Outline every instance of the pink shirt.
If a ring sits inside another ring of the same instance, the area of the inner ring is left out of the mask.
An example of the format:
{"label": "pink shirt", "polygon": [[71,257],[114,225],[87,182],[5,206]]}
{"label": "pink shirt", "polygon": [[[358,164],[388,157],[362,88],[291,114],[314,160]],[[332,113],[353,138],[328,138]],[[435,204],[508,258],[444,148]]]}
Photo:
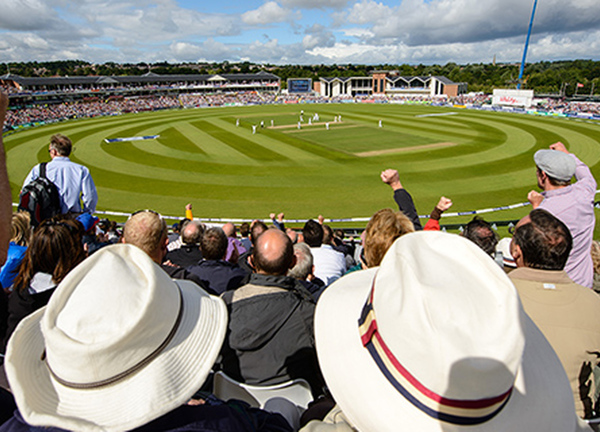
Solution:
{"label": "pink shirt", "polygon": [[571,232],[573,239],[573,246],[564,270],[573,281],[581,285],[591,288],[593,283],[593,265],[591,255],[591,247],[595,225],[594,200],[597,184],[589,168],[575,156],[570,154],[577,162],[575,174],[577,182],[566,187],[544,192],[544,199],[538,208],[546,210],[565,223]]}

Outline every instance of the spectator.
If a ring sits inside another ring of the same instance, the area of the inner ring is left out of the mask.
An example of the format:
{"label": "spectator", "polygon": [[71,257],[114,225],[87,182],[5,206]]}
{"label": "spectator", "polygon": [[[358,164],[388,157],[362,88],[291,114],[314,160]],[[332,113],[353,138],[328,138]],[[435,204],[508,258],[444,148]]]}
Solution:
{"label": "spectator", "polygon": [[399,175],[396,169],[387,169],[382,171],[380,175],[382,181],[390,186],[394,192],[394,199],[398,206],[400,211],[401,211],[413,222],[415,230],[423,230],[413,201],[411,196],[406,189],[404,189],[399,179]]}
{"label": "spectator", "polygon": [[349,243],[345,241],[345,234],[344,230],[340,229],[336,229],[333,234],[332,241],[332,247],[339,252],[343,253],[347,258],[348,263],[348,256],[353,266],[355,262],[353,257],[355,252],[355,245],[352,238]]}
{"label": "spectator", "polygon": [[235,289],[242,285],[248,273],[237,265],[224,260],[226,255],[228,242],[227,237],[222,229],[218,227],[211,227],[206,230],[201,240],[201,248],[203,259],[196,264],[187,268],[189,272],[197,276],[205,285],[218,294],[221,294],[226,291]]}
{"label": "spectator", "polygon": [[295,265],[288,271],[288,276],[295,278],[308,290],[316,301],[317,301],[324,287],[324,282],[314,276],[314,266],[313,257],[309,246],[305,243],[298,243],[293,244],[293,248],[296,261]]}
{"label": "spectator", "polygon": [[322,225],[324,234],[323,239],[323,244],[330,245],[332,249],[344,255],[344,258],[346,262],[346,268],[352,267],[355,263],[353,257],[353,248],[346,245],[341,242],[336,242],[336,238],[333,229],[328,225],[324,224]]}
{"label": "spectator", "polygon": [[[181,236],[181,233],[185,227],[192,219],[186,217],[186,218],[181,219],[177,226],[177,230],[173,229],[174,233],[170,236],[169,241],[167,245],[167,250],[172,251],[180,248],[183,243]],[[192,210],[187,210],[186,206],[186,214]],[[176,236],[172,235],[176,233]],[[171,240],[174,237],[176,239]]]}
{"label": "spectator", "polygon": [[491,257],[495,258],[496,246],[499,240],[496,233],[488,222],[476,216],[466,225],[464,231],[462,232],[462,236],[472,241]]}
{"label": "spectator", "polygon": [[11,228],[11,235],[7,258],[6,262],[0,271],[0,283],[2,288],[7,290],[13,285],[13,281],[17,274],[22,261],[24,258],[32,234],[31,229],[29,213],[25,212],[17,212],[12,215],[10,230]]}
{"label": "spectator", "polygon": [[513,237],[512,253],[518,268],[510,273],[510,277],[518,291],[525,311],[544,334],[558,355],[569,378],[575,401],[576,413],[583,418],[592,418],[600,415],[592,373],[597,362],[600,349],[600,297],[591,290],[572,281],[563,269],[568,259],[572,246],[572,236],[566,225],[547,211],[537,208],[518,223]]}
{"label": "spectator", "polygon": [[[565,268],[566,272],[573,281],[588,288],[592,288],[593,282],[593,265],[590,252],[595,224],[594,204],[594,198],[596,190],[596,182],[589,168],[573,154],[568,152],[563,143],[559,142],[551,145],[549,150],[539,150],[533,157],[537,167],[537,174],[538,186],[543,190],[541,194],[533,190],[529,193],[528,198],[534,209],[539,208],[547,210],[567,225],[573,237],[573,247]],[[570,182],[574,175],[577,182],[571,186]]]}
{"label": "spectator", "polygon": [[88,213],[84,213],[75,218],[82,224],[84,231],[83,239],[84,247],[88,255],[88,256],[94,253],[101,248],[108,245],[110,243],[99,238],[96,233],[96,227],[99,221],[99,218]]}
{"label": "spectator", "polygon": [[182,244],[180,248],[167,252],[165,259],[175,265],[184,268],[198,264],[202,259],[202,253],[200,248],[200,244],[204,231],[204,226],[199,220],[192,220],[185,225],[181,233],[181,238]]}
{"label": "spectator", "polygon": [[342,276],[346,270],[346,261],[343,254],[334,250],[331,245],[323,244],[324,231],[322,225],[310,218],[305,224],[302,230],[304,241],[311,248],[311,252],[313,256],[315,269],[314,273],[316,277],[322,280],[326,286],[330,284]]}
{"label": "spectator", "polygon": [[98,228],[97,233],[103,235],[103,241],[113,244],[120,242],[122,233],[119,229],[116,221],[111,221],[107,219],[101,219],[98,224]]}
{"label": "spectator", "polygon": [[377,267],[392,244],[401,236],[408,233],[414,232],[414,225],[406,215],[400,211],[394,212],[390,209],[382,209],[375,213],[371,218],[365,230],[364,254],[362,259],[365,268]]}
{"label": "spectator", "polygon": [[593,263],[594,269],[594,273],[593,290],[600,294],[600,243],[595,240],[592,243],[592,247],[591,252]]}
{"label": "spectator", "polygon": [[8,310],[7,329],[4,341],[4,346],[18,324],[24,317],[46,305],[58,285],[74,267],[84,260],[86,256],[82,241],[83,230],[81,224],[74,220],[56,217],[44,221],[34,232],[17,275],[14,280],[12,291],[8,300]]}
{"label": "spectator", "polygon": [[167,226],[164,220],[159,214],[152,210],[143,210],[132,214],[132,215],[125,224],[123,232],[122,242],[136,246],[142,250],[170,276],[175,279],[183,279],[192,281],[212,294],[214,293],[195,275],[189,272],[185,269],[168,263],[163,262],[167,252]]}
{"label": "spectator", "polygon": [[[74,163],[69,159],[72,149],[72,144],[70,139],[64,135],[56,134],[51,137],[49,148],[49,152],[51,159],[46,168],[46,177],[57,186],[60,197],[61,210],[63,214],[74,213],[78,214],[83,212],[91,214],[95,212],[98,199],[95,185],[87,167]],[[40,173],[40,166],[36,165],[30,172],[22,185],[25,186],[38,177]]]}
{"label": "spectator", "polygon": [[265,385],[280,383],[297,378],[304,378],[309,382],[315,395],[321,394],[322,381],[316,357],[313,334],[313,316],[315,304],[309,292],[294,278],[286,276],[289,269],[293,267],[295,260],[292,243],[284,232],[274,228],[266,231],[256,240],[252,260],[257,272],[251,274],[248,283],[234,291],[228,291],[222,297],[228,306],[229,320],[227,337],[222,350],[223,359],[222,364],[224,372],[233,378],[250,384]]}
{"label": "spectator", "polygon": [[235,264],[238,262],[239,257],[247,251],[238,238],[237,240],[236,231],[236,226],[230,222],[223,225],[223,230],[227,237],[228,242],[228,246],[226,255],[225,260],[231,262]]}
{"label": "spectator", "polygon": [[494,431],[498,432],[529,431],[566,432],[589,430],[576,416],[567,378],[556,355],[550,345],[522,309],[516,292],[506,274],[472,243],[459,236],[438,232],[420,232],[401,237],[393,244],[378,268],[350,274],[327,288],[320,299],[315,314],[315,332],[319,361],[328,386],[339,406],[325,420],[336,425],[312,421],[302,431],[364,431]]}
{"label": "spectator", "polygon": [[270,218],[272,222],[274,227],[281,230],[285,232],[286,230],[285,226],[284,219],[285,216],[283,212],[278,213],[280,214],[270,213]]}
{"label": "spectator", "polygon": [[44,310],[27,317],[10,340],[6,361],[6,370],[19,410],[0,430],[4,432],[39,430],[48,427],[53,431],[113,430],[162,431],[205,431],[209,430],[287,432],[292,430],[282,416],[267,413],[238,402],[224,403],[211,397],[192,406],[186,404],[207,378],[216,359],[226,331],[227,311],[221,299],[209,295],[193,283],[186,281],[173,282],[141,249],[129,245],[119,244],[104,248],[83,263],[61,282],[55,294],[58,298]]}
{"label": "spectator", "polygon": [[240,234],[241,238],[240,240],[242,244],[246,250],[247,251],[251,249],[251,242],[249,238],[250,230],[250,224],[247,222],[243,222],[240,226]]}
{"label": "spectator", "polygon": [[241,254],[238,260],[238,265],[248,273],[255,271],[250,262],[250,257],[253,252],[253,248],[257,238],[268,229],[268,228],[264,222],[258,220],[254,220],[251,224],[249,238],[252,246],[245,253]]}
{"label": "spectator", "polygon": [[180,235],[179,232],[179,223],[175,222],[171,227],[171,231],[168,235],[169,244],[171,244],[177,240],[178,240]]}
{"label": "spectator", "polygon": [[290,228],[286,228],[286,233],[294,245],[300,242],[301,242],[298,234],[296,231]]}
{"label": "spectator", "polygon": [[440,226],[439,221],[443,213],[451,207],[453,203],[452,203],[451,199],[442,196],[437,204],[430,214],[430,218],[426,224],[423,229],[426,230],[440,230]]}
{"label": "spectator", "polygon": [[497,259],[502,259],[502,267],[504,268],[505,272],[509,273],[516,268],[516,264],[510,250],[512,241],[512,237],[506,237],[501,239],[500,239],[496,246],[496,255]]}
{"label": "spectator", "polygon": [[6,158],[2,135],[8,106],[8,97],[6,93],[0,90],[0,197],[3,197],[0,200],[0,265],[4,264],[6,260],[10,236],[10,223],[12,212],[10,183],[8,177],[6,165]]}

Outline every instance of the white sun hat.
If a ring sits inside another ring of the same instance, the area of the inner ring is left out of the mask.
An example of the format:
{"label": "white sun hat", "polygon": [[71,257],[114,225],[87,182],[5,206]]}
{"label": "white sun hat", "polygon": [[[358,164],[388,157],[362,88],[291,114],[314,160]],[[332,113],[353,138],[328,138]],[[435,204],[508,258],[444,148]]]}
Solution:
{"label": "white sun hat", "polygon": [[159,417],[185,403],[202,385],[219,353],[226,332],[227,314],[226,307],[220,298],[209,295],[194,283],[181,280],[174,281],[140,249],[131,245],[120,244],[103,248],[72,270],[58,287],[47,306],[24,319],[19,325],[8,343],[5,367],[10,385],[23,418],[31,425],[52,426],[75,431],[112,431],[133,429]]}
{"label": "white sun hat", "polygon": [[511,254],[510,247],[512,241],[512,237],[505,237],[500,239],[496,246],[496,252],[501,252],[504,266],[512,268],[516,268],[516,264],[514,259]]}
{"label": "white sun hat", "polygon": [[364,432],[409,431],[480,432],[485,431],[506,432],[525,431],[568,432],[587,429],[576,416],[569,381],[554,351],[538,329],[524,312],[515,289],[504,271],[473,243],[459,236],[440,232],[417,232],[400,237],[387,252],[380,267],[350,274],[340,279],[325,290],[317,305],[315,319],[317,352],[326,383],[344,414],[358,430]]}

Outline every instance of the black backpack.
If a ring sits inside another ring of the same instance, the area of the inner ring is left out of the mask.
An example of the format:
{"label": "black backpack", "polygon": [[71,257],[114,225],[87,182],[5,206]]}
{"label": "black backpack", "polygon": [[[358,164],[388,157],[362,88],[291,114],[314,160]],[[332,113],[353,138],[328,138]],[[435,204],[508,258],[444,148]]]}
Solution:
{"label": "black backpack", "polygon": [[35,227],[39,225],[43,220],[50,218],[61,213],[61,208],[58,187],[46,177],[46,162],[40,164],[39,177],[33,180],[25,186],[20,193],[18,211],[27,211],[31,217],[31,225]]}

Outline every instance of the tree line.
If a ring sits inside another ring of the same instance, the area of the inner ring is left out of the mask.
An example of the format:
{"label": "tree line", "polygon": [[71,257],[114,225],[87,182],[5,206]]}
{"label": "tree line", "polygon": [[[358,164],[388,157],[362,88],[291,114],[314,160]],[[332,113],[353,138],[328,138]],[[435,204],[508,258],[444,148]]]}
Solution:
{"label": "tree line", "polygon": [[[39,62],[0,63],[0,76],[9,73],[26,77],[79,76],[107,76],[140,75],[150,72],[156,74],[214,74],[270,72],[280,77],[284,89],[288,78],[311,78],[315,81],[322,77],[369,76],[369,72],[375,70],[393,70],[404,76],[426,76],[433,75],[444,76],[456,82],[467,82],[469,91],[491,93],[494,88],[516,88],[520,64],[492,64],[478,63],[461,65],[451,62],[444,65],[389,65],[355,65],[351,64],[315,65],[286,65],[256,64],[248,62],[234,63],[225,61],[218,63],[181,63],[177,64],[165,62],[149,63],[113,63],[95,64],[79,60],[61,61]],[[560,61],[531,63],[526,65],[521,88],[532,89],[538,94],[563,94],[567,96],[578,95],[600,94],[600,61],[586,60]]]}

